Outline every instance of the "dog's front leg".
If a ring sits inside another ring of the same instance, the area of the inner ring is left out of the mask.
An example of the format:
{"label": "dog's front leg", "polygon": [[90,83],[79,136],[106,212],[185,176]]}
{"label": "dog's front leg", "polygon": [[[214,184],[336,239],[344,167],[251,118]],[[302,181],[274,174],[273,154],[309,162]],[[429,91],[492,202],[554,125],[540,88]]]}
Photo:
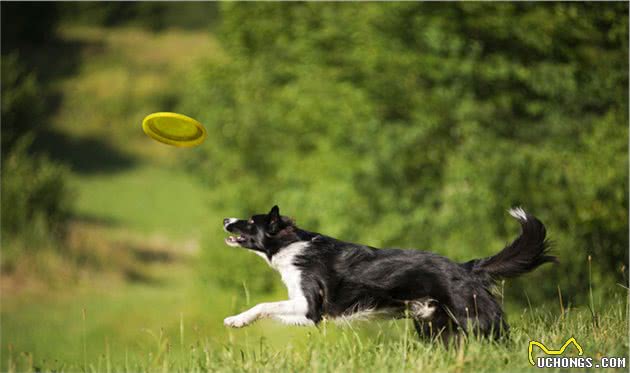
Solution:
{"label": "dog's front leg", "polygon": [[234,316],[228,317],[223,321],[226,326],[238,328],[248,325],[259,319],[270,317],[278,318],[282,320],[290,320],[291,323],[298,324],[306,324],[310,321],[306,317],[308,309],[308,304],[305,298],[299,299],[259,304],[246,311]]}

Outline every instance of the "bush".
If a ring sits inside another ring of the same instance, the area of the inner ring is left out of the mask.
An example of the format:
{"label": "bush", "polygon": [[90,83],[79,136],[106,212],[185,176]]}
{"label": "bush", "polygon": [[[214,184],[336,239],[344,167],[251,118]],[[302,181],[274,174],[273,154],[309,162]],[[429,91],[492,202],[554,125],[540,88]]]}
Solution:
{"label": "bush", "polygon": [[190,29],[199,28],[210,28],[216,22],[217,14],[217,4],[210,2],[178,2],[174,3],[162,2],[92,2],[78,3],[58,3],[57,6],[62,19],[66,22],[91,25],[111,26],[130,25],[144,27],[157,31],[171,27]]}
{"label": "bush", "polygon": [[519,204],[546,222],[562,264],[555,269],[545,268],[516,283],[517,295],[528,289],[527,280],[539,284],[535,296],[555,299],[558,283],[570,301],[581,301],[587,293],[586,256],[594,256],[597,282],[604,285],[628,281],[618,268],[628,261],[628,144],[628,30],[627,4],[548,3],[490,4],[460,3],[318,4],[225,3],[222,9],[222,36],[231,58],[225,63],[206,66],[192,77],[190,95],[183,97],[181,109],[207,124],[211,145],[200,150],[191,167],[208,182],[215,208],[233,215],[265,211],[276,202],[305,228],[377,246],[398,246],[431,249],[460,260],[491,254],[518,234],[518,226],[504,210]]}
{"label": "bush", "polygon": [[[68,172],[67,167],[51,162],[44,157],[29,155],[26,149],[29,142],[25,138],[3,159],[1,184],[2,188],[2,230],[3,248],[11,248],[12,244],[18,244],[19,247],[33,252],[41,248],[52,248],[63,236],[67,220],[70,214],[72,199],[72,194],[66,183]],[[13,259],[13,255],[6,256],[7,252],[5,249],[2,262]]]}
{"label": "bush", "polygon": [[63,235],[72,202],[70,189],[67,184],[68,171],[66,167],[48,160],[45,156],[32,154],[29,148],[33,134],[42,127],[45,108],[43,101],[44,92],[35,75],[23,68],[16,54],[12,54],[2,57],[2,155],[1,204],[2,261],[3,269],[9,269],[12,263],[24,250],[35,251],[54,247]]}
{"label": "bush", "polygon": [[3,55],[13,50],[18,49],[31,47],[45,43],[53,39],[56,25],[58,20],[57,4],[53,2],[2,2],[1,9],[2,53]]}
{"label": "bush", "polygon": [[40,126],[44,116],[45,105],[42,101],[43,93],[34,73],[26,70],[20,63],[19,56],[15,53],[2,56],[1,72],[2,80],[2,103],[1,107],[2,123],[2,135],[1,140],[3,157],[10,152],[16,142],[23,136]]}

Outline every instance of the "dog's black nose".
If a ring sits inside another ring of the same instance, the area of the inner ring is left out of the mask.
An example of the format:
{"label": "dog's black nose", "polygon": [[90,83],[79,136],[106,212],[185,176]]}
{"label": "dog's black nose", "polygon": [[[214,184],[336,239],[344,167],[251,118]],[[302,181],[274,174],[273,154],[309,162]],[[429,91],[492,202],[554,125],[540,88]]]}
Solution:
{"label": "dog's black nose", "polygon": [[224,226],[228,224],[230,221],[230,219],[229,218],[225,218],[223,221]]}

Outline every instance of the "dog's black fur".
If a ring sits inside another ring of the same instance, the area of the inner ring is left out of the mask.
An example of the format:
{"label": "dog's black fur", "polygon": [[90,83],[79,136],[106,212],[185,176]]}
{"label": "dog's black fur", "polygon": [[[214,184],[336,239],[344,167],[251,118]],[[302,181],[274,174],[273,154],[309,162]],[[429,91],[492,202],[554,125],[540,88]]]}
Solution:
{"label": "dog's black fur", "polygon": [[[298,228],[292,220],[280,215],[278,207],[274,206],[268,214],[255,215],[249,220],[225,219],[225,230],[240,235],[226,240],[231,246],[240,246],[260,253],[271,262],[277,254],[290,245],[299,242],[308,242],[306,249],[293,259],[293,263],[300,271],[302,293],[308,304],[306,318],[317,324],[324,317],[335,318],[366,309],[377,311],[386,310],[394,317],[411,316],[420,335],[432,338],[439,335],[446,341],[455,334],[472,332],[479,335],[496,338],[508,333],[508,326],[501,305],[493,295],[493,286],[498,279],[515,277],[533,270],[542,264],[556,261],[555,257],[547,255],[548,247],[545,227],[539,220],[520,209],[510,211],[521,223],[522,231],[520,236],[496,255],[463,263],[456,263],[438,254],[418,250],[380,249],[344,241]],[[424,306],[425,313],[414,314],[413,306]]]}

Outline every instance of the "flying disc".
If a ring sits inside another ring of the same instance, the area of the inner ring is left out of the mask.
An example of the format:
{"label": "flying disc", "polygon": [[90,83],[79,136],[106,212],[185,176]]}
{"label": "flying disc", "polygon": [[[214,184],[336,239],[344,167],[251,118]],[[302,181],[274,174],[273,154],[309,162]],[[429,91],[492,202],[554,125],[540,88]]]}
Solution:
{"label": "flying disc", "polygon": [[160,142],[170,145],[181,147],[192,147],[201,144],[205,139],[207,135],[206,131],[202,124],[196,120],[187,116],[181,114],[169,112],[159,112],[148,115],[144,119],[142,125],[143,131],[150,137]]}

